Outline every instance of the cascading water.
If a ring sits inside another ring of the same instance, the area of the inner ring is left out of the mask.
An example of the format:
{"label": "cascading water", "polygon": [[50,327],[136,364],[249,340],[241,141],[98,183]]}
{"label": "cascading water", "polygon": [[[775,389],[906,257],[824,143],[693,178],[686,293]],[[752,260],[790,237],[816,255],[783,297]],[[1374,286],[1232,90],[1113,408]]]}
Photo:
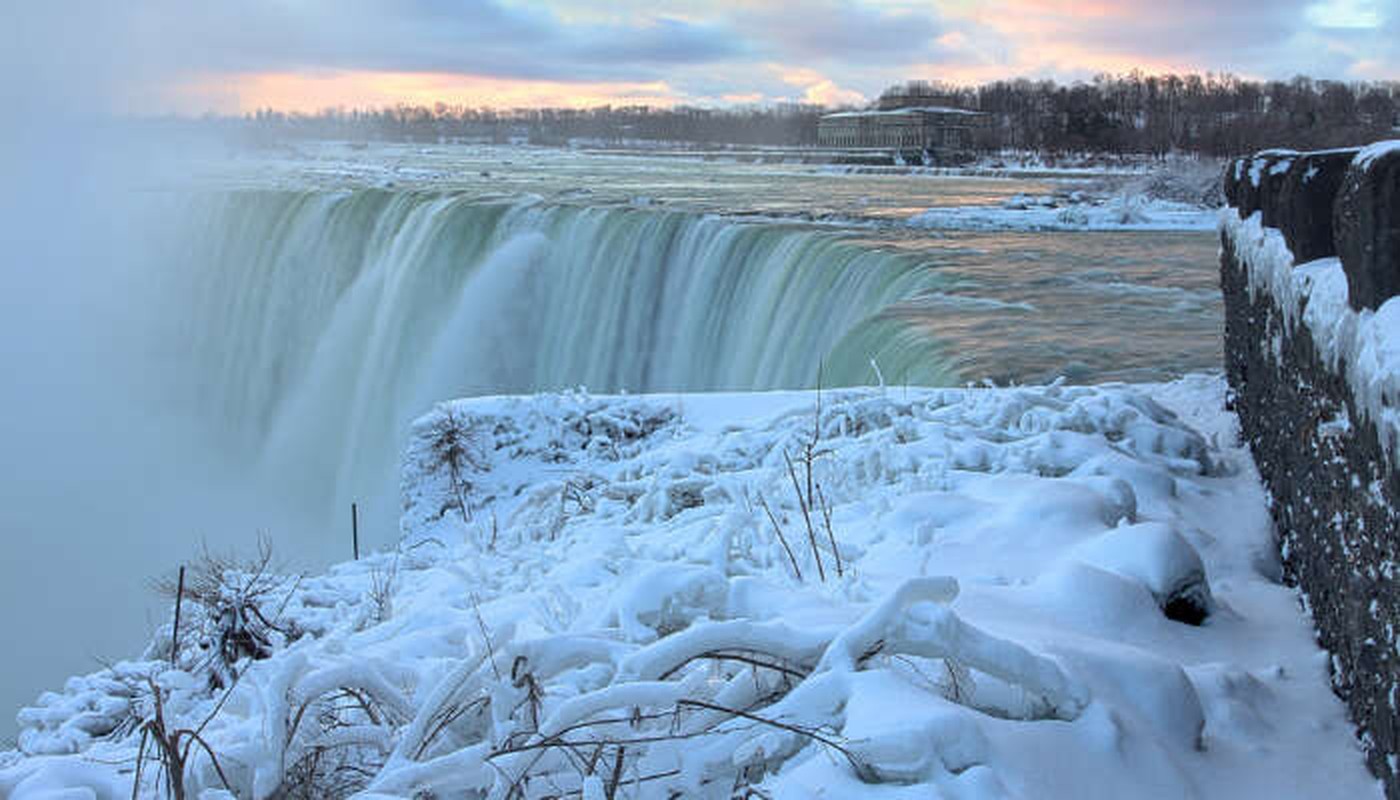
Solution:
{"label": "cascading water", "polygon": [[813,387],[820,371],[827,386],[874,382],[873,358],[886,376],[913,383],[942,383],[953,378],[926,332],[916,334],[884,311],[940,284],[936,270],[915,256],[853,243],[843,231],[641,208],[552,205],[535,200],[486,200],[434,193],[359,190],[350,192],[230,191],[183,199],[164,284],[174,293],[168,306],[183,309],[162,333],[186,365],[171,374],[194,377],[184,399],[212,413],[223,447],[292,502],[323,518],[361,499],[380,531],[394,531],[397,446],[408,423],[437,400],[464,395],[523,392],[581,386],[604,393]]}

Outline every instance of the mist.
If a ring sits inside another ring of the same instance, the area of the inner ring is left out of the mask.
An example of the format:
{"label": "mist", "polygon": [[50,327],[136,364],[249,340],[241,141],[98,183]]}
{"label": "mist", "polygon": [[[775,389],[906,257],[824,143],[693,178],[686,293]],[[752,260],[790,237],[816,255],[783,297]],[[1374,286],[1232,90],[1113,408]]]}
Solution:
{"label": "mist", "polygon": [[164,402],[165,388],[189,380],[163,344],[166,303],[157,272],[149,269],[159,234],[151,201],[184,173],[182,164],[212,145],[160,132],[160,127],[124,119],[124,97],[154,69],[170,67],[121,22],[119,9],[95,4],[64,4],[63,9],[11,8],[0,41],[0,87],[7,104],[0,136],[0,354],[0,581],[0,627],[6,659],[0,675],[0,743],[14,738],[14,713],[45,689],[59,689],[64,675],[94,671],[104,659],[135,655],[166,607],[148,586],[152,577],[168,573],[205,543],[215,550],[246,550],[262,531],[280,543],[293,524],[290,513],[221,455],[198,411]]}

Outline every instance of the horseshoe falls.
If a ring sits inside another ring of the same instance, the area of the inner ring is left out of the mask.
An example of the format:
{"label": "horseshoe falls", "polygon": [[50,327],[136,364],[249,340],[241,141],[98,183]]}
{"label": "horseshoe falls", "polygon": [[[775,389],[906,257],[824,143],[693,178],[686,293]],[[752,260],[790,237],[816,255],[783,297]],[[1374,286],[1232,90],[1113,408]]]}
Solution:
{"label": "horseshoe falls", "polygon": [[957,378],[933,337],[916,332],[888,311],[941,285],[935,262],[915,254],[854,243],[850,231],[675,211],[548,204],[533,199],[484,201],[450,193],[361,191],[227,191],[182,198],[158,281],[168,291],[162,307],[179,309],[159,335],[172,345],[179,384],[167,388],[190,407],[204,409],[222,448],[300,503],[334,514],[358,500],[378,527],[377,544],[393,541],[397,460],[407,423],[443,398],[585,387],[594,392],[674,392],[816,387],[876,383],[877,373],[917,384],[943,384]]}

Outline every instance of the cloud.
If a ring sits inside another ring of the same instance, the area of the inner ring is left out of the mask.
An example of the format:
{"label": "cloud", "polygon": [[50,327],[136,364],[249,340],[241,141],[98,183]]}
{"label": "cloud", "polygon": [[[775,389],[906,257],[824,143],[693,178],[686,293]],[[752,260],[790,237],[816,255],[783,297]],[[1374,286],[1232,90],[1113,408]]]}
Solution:
{"label": "cloud", "polygon": [[338,71],[309,74],[294,72],[245,74],[232,87],[218,76],[195,78],[175,86],[171,105],[200,105],[225,113],[264,108],[303,110],[317,110],[325,108],[386,107],[402,103],[429,106],[440,103],[470,107],[519,108],[532,107],[583,108],[620,103],[665,106],[676,104],[679,95],[665,82],[633,83],[612,81],[600,83],[510,79],[442,73],[406,73],[379,71]]}
{"label": "cloud", "polygon": [[606,63],[633,65],[663,65],[704,64],[741,55],[743,48],[728,31],[719,26],[691,23],[673,18],[661,17],[646,24],[626,28],[600,27],[585,30],[582,43],[564,49],[571,60],[600,60]]}
{"label": "cloud", "polygon": [[[94,53],[126,49],[136,78],[174,86],[207,88],[225,104],[231,96],[251,97],[254,75],[266,87],[271,76],[297,76],[308,93],[337,80],[337,97],[354,97],[351,81],[380,72],[404,85],[415,75],[422,90],[448,81],[462,94],[472,85],[504,87],[495,95],[532,96],[530,91],[509,82],[534,81],[550,85],[534,94],[548,97],[577,84],[580,98],[635,93],[637,86],[666,86],[666,94],[642,93],[676,102],[725,103],[734,98],[853,101],[909,77],[973,82],[1022,76],[1076,80],[1104,71],[1229,71],[1247,76],[1286,78],[1301,72],[1323,77],[1395,78],[1396,9],[1381,0],[1047,0],[809,0],[799,3],[758,0],[488,0],[246,0],[241,4],[146,0],[113,12],[87,0],[72,1],[92,4],[102,24],[78,29],[67,50],[97,73],[111,73]],[[798,85],[778,80],[772,67],[813,69],[820,78]],[[364,104],[381,102],[386,80],[372,93],[367,82]],[[321,105],[309,96],[299,107]]]}
{"label": "cloud", "polygon": [[1287,78],[1300,73],[1333,78],[1356,76],[1359,65],[1385,63],[1394,46],[1362,23],[1385,25],[1383,14],[1400,15],[1374,0],[1196,0],[1093,0],[1072,4],[1051,0],[1005,0],[969,5],[951,20],[971,22],[981,29],[974,41],[985,41],[986,30],[996,31],[1007,47],[1001,66],[1005,73],[1049,74],[1062,79],[1084,77],[1099,71],[1124,71],[1136,67],[1149,71],[1231,72],[1257,78]]}
{"label": "cloud", "polygon": [[1308,5],[1305,10],[1306,19],[1314,26],[1321,29],[1374,29],[1380,26],[1382,15],[1381,10],[1373,0],[1326,0]]}
{"label": "cloud", "polygon": [[866,97],[860,92],[854,90],[842,88],[830,80],[823,80],[807,87],[803,93],[803,102],[833,107],[852,105],[861,105],[866,101]]}
{"label": "cloud", "polygon": [[1006,0],[989,6],[976,18],[1001,32],[1017,50],[1030,52],[1047,47],[1051,53],[1082,53],[1089,57],[1106,54],[1133,57],[1146,61],[1165,60],[1188,64],[1238,58],[1241,51],[1250,51],[1262,45],[1275,45],[1292,32],[1295,18],[1306,0],[1233,0],[1227,4],[1211,0],[1134,0],[1130,2],[1091,2],[1070,5],[1049,0]]}
{"label": "cloud", "polygon": [[738,46],[730,32],[711,25],[664,17],[644,17],[628,23],[566,24],[548,10],[505,5],[497,0],[414,0],[402,4],[378,0],[306,0],[296,3],[256,0],[239,3],[188,4],[171,0],[156,0],[134,6],[129,30],[159,53],[159,67],[188,72],[282,72],[298,70],[324,70],[453,73],[521,79],[650,81],[664,78],[666,71],[679,65],[707,63],[736,55]]}
{"label": "cloud", "polygon": [[746,9],[736,14],[737,25],[772,49],[769,55],[804,63],[862,62],[867,63],[905,62],[925,58],[940,46],[935,41],[942,31],[936,11],[931,4],[922,11],[888,10],[835,0],[819,0],[800,4],[772,4]]}

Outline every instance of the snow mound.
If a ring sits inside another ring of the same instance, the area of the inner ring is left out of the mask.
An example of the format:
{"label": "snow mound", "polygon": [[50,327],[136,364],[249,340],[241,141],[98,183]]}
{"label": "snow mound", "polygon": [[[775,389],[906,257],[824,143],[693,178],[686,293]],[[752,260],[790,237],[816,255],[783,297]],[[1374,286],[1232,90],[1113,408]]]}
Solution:
{"label": "snow mound", "polygon": [[[145,656],[72,681],[22,713],[22,751],[0,762],[0,797],[131,796],[143,734],[197,732],[184,773],[191,796],[519,797],[945,796],[983,798],[1326,796],[1375,796],[1290,593],[1253,567],[1272,544],[1261,491],[1241,451],[1220,448],[1222,387],[1218,378],[1196,378],[1158,390],[1120,386],[792,393],[627,398],[570,394],[445,402],[416,423],[404,462],[402,546],[267,590],[267,606],[249,602],[275,632],[262,652],[239,652],[226,673],[207,668],[195,641],[170,657],[170,639],[157,637]],[[138,793],[158,793],[159,770],[148,750]],[[1184,597],[1201,613],[1186,625],[1169,610]],[[1154,398],[1189,409],[1210,439]]]}

